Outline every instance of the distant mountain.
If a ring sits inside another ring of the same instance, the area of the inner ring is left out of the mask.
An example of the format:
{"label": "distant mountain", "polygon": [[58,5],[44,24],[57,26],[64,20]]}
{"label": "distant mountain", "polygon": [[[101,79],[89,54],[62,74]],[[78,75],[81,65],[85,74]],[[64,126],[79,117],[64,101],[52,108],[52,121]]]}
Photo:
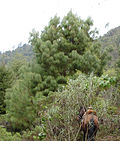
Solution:
{"label": "distant mountain", "polygon": [[111,60],[110,60],[108,65],[110,66],[108,67],[114,67],[114,65],[115,65],[117,60],[119,56],[120,46],[120,26],[118,27],[117,27],[113,29],[112,29],[99,39],[101,44],[104,50],[105,49],[107,48],[110,52],[109,55],[111,56]]}
{"label": "distant mountain", "polygon": [[19,56],[19,58],[22,57],[23,58],[24,57],[27,61],[31,61],[34,55],[32,46],[28,45],[29,44],[25,44],[21,46],[18,46],[15,50],[11,51],[7,51],[3,53],[0,53],[0,63],[4,62],[6,64],[10,63],[15,57]]}

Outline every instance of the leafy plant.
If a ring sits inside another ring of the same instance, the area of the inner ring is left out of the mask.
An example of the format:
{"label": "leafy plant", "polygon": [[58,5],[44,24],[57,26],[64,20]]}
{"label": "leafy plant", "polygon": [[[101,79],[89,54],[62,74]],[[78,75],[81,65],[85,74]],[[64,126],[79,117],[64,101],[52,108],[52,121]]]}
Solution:
{"label": "leafy plant", "polygon": [[13,135],[9,132],[6,131],[6,129],[0,127],[0,141],[22,141],[22,138],[20,134],[18,133],[17,133]]}

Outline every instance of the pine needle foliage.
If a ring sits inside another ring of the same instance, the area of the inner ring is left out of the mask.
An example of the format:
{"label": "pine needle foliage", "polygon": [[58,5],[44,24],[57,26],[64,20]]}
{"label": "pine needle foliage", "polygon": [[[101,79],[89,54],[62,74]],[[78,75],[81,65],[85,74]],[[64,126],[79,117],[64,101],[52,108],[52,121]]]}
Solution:
{"label": "pine needle foliage", "polygon": [[104,67],[106,63],[106,53],[101,51],[101,47],[100,45],[94,37],[95,33],[96,35],[96,30],[91,30],[91,26],[93,25],[93,22],[90,17],[85,20],[82,20],[81,18],[74,14],[73,14],[71,10],[66,16],[65,15],[61,21],[60,18],[56,16],[50,20],[48,24],[44,29],[41,34],[40,34],[34,30],[33,31],[30,35],[30,40],[29,40],[34,49],[36,60],[39,66],[39,72],[42,78],[42,82],[41,84],[43,95],[48,95],[50,90],[51,91],[56,91],[59,85],[62,84],[67,84],[66,77],[71,76],[76,73],[77,69],[83,72],[84,73],[89,74],[92,72],[97,75],[101,75]]}

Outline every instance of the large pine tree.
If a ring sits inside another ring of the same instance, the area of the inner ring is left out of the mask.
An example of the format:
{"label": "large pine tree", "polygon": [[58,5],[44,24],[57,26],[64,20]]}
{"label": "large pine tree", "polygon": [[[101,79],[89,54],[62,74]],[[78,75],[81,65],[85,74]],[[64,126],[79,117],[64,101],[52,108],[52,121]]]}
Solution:
{"label": "large pine tree", "polygon": [[94,37],[96,31],[91,31],[91,27],[93,24],[92,20],[89,18],[85,21],[80,19],[77,15],[74,15],[71,10],[62,20],[60,23],[60,18],[56,16],[50,20],[49,24],[45,27],[40,36],[38,32],[32,31],[30,41],[34,49],[36,56],[37,63],[39,64],[39,73],[41,74],[42,78],[42,82],[40,86],[40,91],[44,91],[43,92],[44,95],[48,95],[49,90],[50,91],[55,91],[59,84],[65,84],[66,82],[66,77],[72,75],[77,71],[75,70],[79,70],[87,74],[91,73],[92,72],[98,75],[101,75],[104,67],[105,66],[106,54],[102,52],[101,51],[100,45]]}

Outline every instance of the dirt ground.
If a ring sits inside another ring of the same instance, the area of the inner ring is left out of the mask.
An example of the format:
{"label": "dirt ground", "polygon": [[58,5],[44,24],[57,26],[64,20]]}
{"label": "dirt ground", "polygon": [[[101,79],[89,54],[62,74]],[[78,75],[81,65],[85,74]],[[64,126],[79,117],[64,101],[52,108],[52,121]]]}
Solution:
{"label": "dirt ground", "polygon": [[107,136],[105,137],[101,138],[103,139],[99,138],[95,141],[120,141],[120,136]]}

